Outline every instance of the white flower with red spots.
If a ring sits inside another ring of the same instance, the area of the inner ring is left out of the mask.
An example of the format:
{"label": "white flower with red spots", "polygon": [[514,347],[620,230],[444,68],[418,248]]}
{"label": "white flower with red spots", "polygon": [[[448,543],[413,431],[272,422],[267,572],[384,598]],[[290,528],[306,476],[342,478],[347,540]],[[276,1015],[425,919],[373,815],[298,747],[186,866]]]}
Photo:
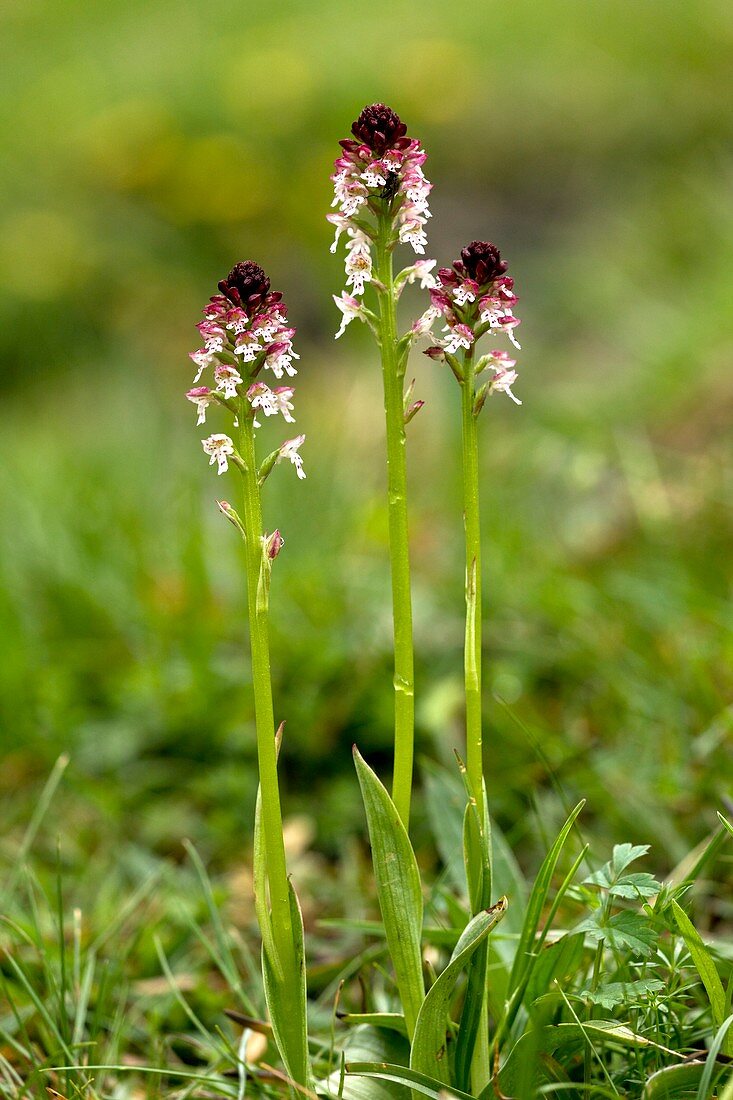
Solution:
{"label": "white flower with red spots", "polygon": [[211,404],[216,402],[216,398],[212,391],[207,386],[196,387],[188,391],[186,394],[187,399],[196,405],[198,411],[197,426],[205,423],[206,417],[206,408]]}
{"label": "white flower with red spots", "polygon": [[303,460],[299,453],[299,450],[305,440],[305,435],[300,435],[283,443],[279,451],[278,462],[282,459],[289,459],[291,463],[295,466],[297,475],[299,479],[305,479],[306,475],[303,466]]}
{"label": "white flower with red spots", "polygon": [[495,373],[493,378],[489,384],[489,392],[502,392],[507,394],[515,404],[521,405],[522,401],[513,394],[511,387],[516,381],[518,376],[516,371],[504,369],[499,367],[493,367]]}
{"label": "white flower with red spots", "polygon": [[202,446],[206,454],[211,455],[209,465],[218,464],[218,474],[220,475],[227,471],[228,467],[228,456],[235,454],[234,444],[230,437],[224,434],[213,434],[202,441]]}
{"label": "white flower with red spots", "polygon": [[432,327],[435,321],[440,315],[440,311],[432,305],[411,325],[411,331],[414,338],[425,335],[432,335]]}
{"label": "white flower with red spots", "polygon": [[512,313],[511,309],[506,306],[501,298],[495,295],[483,297],[479,302],[480,320],[483,324],[488,324],[491,329],[505,332],[514,346],[521,351],[521,346],[517,341],[512,330],[521,323]]}
{"label": "white flower with red spots", "polygon": [[281,413],[286,422],[294,423],[294,418],[291,414],[293,409],[292,399],[294,392],[293,387],[277,387],[272,389],[263,382],[256,382],[247,390],[247,398],[253,409],[261,409],[265,416],[274,416]]}
{"label": "white flower with red spots", "polygon": [[479,285],[472,280],[466,278],[460,285],[453,290],[453,300],[456,305],[462,306],[474,302],[479,291]]}
{"label": "white flower with red spots", "polygon": [[301,358],[293,349],[289,338],[275,343],[269,346],[264,365],[273,372],[274,376],[279,379],[285,374],[291,377],[297,375],[297,370],[292,364],[292,360]]}
{"label": "white flower with red spots", "polygon": [[458,323],[451,326],[445,326],[444,331],[449,332],[443,343],[443,347],[446,352],[450,354],[456,354],[459,348],[470,349],[474,341],[474,335],[470,327],[464,324]]}
{"label": "white flower with red spots", "polygon": [[198,368],[193,380],[195,385],[198,383],[205,369],[218,361],[215,353],[208,351],[204,348],[197,351],[189,353],[189,356]]}
{"label": "white flower with red spots", "polygon": [[363,321],[365,320],[364,308],[359,300],[349,295],[344,291],[340,296],[332,295],[334,302],[342,314],[340,326],[335,335],[335,339],[341,338],[346,328],[356,317]]}
{"label": "white flower with red spots", "polygon": [[437,285],[436,277],[431,273],[437,264],[437,260],[417,260],[414,265],[404,269],[397,278],[397,283],[407,283],[411,285],[419,279],[420,289],[434,289]]}
{"label": "white flower with red spots", "polygon": [[352,286],[354,295],[363,295],[365,282],[371,281],[372,275],[372,262],[369,238],[361,230],[349,228],[348,231],[347,254],[345,262],[345,268],[347,276],[346,286]]}
{"label": "white flower with red spots", "polygon": [[234,355],[241,357],[242,363],[252,363],[263,350],[263,346],[259,341],[256,334],[252,331],[242,331],[236,334],[236,341],[233,349]]}
{"label": "white flower with red spots", "polygon": [[237,390],[237,386],[242,384],[243,380],[242,377],[234,366],[224,363],[218,363],[214,370],[214,375],[216,382],[218,391],[222,393],[225,398],[236,398],[238,395]]}

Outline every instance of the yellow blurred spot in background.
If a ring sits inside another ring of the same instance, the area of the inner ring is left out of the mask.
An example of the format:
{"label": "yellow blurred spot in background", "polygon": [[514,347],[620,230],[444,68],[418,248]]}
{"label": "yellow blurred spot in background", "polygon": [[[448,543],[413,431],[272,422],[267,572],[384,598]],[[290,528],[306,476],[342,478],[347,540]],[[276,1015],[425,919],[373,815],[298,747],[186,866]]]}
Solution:
{"label": "yellow blurred spot in background", "polygon": [[0,230],[0,285],[16,296],[36,301],[53,301],[65,292],[82,284],[91,263],[90,242],[80,226],[67,216],[49,209],[14,212]]}

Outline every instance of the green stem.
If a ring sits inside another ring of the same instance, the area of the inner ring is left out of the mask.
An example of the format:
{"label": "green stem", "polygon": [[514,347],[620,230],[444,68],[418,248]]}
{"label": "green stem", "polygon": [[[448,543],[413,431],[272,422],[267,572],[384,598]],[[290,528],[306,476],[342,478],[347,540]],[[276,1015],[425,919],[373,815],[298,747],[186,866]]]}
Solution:
{"label": "green stem", "polygon": [[387,213],[379,216],[376,250],[375,275],[385,289],[378,290],[379,308],[378,327],[383,374],[388,476],[388,510],[393,608],[395,720],[392,798],[405,828],[409,826],[414,746],[414,668],[407,508],[405,427],[403,402],[405,366],[397,349],[396,310],[393,288],[392,240],[392,219]]}
{"label": "green stem", "polygon": [[465,542],[465,579],[466,613],[464,660],[466,722],[466,766],[469,783],[478,805],[479,820],[483,820],[482,699],[481,681],[482,677],[482,607],[477,416],[475,412],[475,367],[472,347],[464,356],[464,378],[462,384],[462,451]]}
{"label": "green stem", "polygon": [[[483,823],[485,815],[483,785],[481,668],[482,652],[482,608],[478,444],[474,350],[473,345],[464,355],[462,383],[462,459],[465,548],[465,589],[466,611],[464,654],[464,668],[466,727],[466,768],[469,787],[476,801],[478,820]],[[468,1085],[469,1075],[475,1091],[481,1091],[491,1076],[488,1013],[485,999],[488,952],[485,944],[472,958],[469,970],[469,989],[473,990],[479,1013],[474,1009],[475,1028],[473,1041],[464,1052],[463,1081]],[[481,906],[491,905],[490,883],[484,883],[484,897],[478,899]]]}
{"label": "green stem", "polygon": [[277,756],[270,666],[267,586],[263,581],[262,522],[260,488],[257,472],[253,420],[249,410],[242,401],[239,411],[238,445],[243,464],[244,501],[243,520],[246,537],[246,566],[253,691],[254,695],[263,836],[267,862],[267,872],[272,918],[273,939],[278,952],[280,965],[286,974],[294,973],[296,966],[277,770]]}

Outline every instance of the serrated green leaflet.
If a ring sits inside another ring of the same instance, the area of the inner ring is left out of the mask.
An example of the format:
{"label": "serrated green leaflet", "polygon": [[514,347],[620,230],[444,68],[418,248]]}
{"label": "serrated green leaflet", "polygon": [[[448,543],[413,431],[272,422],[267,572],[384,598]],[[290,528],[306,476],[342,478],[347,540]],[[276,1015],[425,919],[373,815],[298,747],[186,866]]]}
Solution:
{"label": "serrated green leaflet", "polygon": [[507,902],[504,897],[497,905],[473,918],[464,931],[448,964],[437,979],[426,996],[418,1017],[413,1039],[410,1062],[410,1068],[434,1078],[449,1086],[451,1078],[446,1046],[446,1033],[450,1003],[454,993],[456,981],[474,953],[506,912]]}
{"label": "serrated green leaflet", "polygon": [[649,957],[658,938],[657,930],[646,914],[627,910],[607,916],[602,908],[576,926],[576,931],[583,932],[594,943],[604,941],[618,950],[628,950],[641,957]]}
{"label": "serrated green leaflet", "polygon": [[373,771],[354,747],[354,759],[365,807],[377,893],[388,945],[402,1004],[408,1035],[412,1037],[424,994],[421,952],[421,938],[423,918],[423,902],[419,872],[412,847],[403,824],[389,795]]}
{"label": "serrated green leaflet", "polygon": [[[447,1100],[445,1084],[415,1070],[387,1063],[369,1062],[347,1063],[346,1067],[347,1075],[372,1077],[409,1086],[414,1094],[424,1095],[434,1100]],[[452,1087],[448,1092],[448,1096],[455,1100],[475,1100],[468,1094]]]}
{"label": "serrated green leaflet", "polygon": [[649,994],[661,992],[665,987],[663,982],[657,979],[640,979],[627,982],[613,982],[601,985],[596,990],[588,989],[582,989],[579,996],[587,1002],[610,1010],[619,1005],[629,1005],[641,1003]]}
{"label": "serrated green leaflet", "polygon": [[[698,932],[685,912],[677,902],[673,900],[671,905],[675,920],[707,993],[710,1003],[715,1027],[719,1028],[723,1025],[726,1009],[726,997],[722,983],[713,959]],[[728,1030],[724,1042],[723,1049],[727,1055],[733,1056],[733,1035]]]}

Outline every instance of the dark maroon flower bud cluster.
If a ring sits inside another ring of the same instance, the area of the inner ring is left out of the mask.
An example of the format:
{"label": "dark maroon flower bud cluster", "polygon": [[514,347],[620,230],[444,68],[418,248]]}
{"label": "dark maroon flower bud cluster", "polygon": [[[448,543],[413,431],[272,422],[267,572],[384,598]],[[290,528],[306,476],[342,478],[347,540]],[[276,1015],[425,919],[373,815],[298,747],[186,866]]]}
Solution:
{"label": "dark maroon flower bud cluster", "polygon": [[456,271],[463,276],[467,276],[481,286],[493,281],[507,271],[508,267],[507,261],[501,259],[500,251],[494,244],[483,241],[473,241],[461,250],[461,259],[453,265]]}
{"label": "dark maroon flower bud cluster", "polygon": [[352,135],[380,156],[390,149],[404,147],[406,143],[400,141],[407,134],[407,126],[391,108],[381,103],[377,103],[364,108],[351,128]]}
{"label": "dark maroon flower bud cluster", "polygon": [[257,263],[248,260],[237,263],[231,270],[227,277],[218,283],[218,287],[221,292],[233,305],[244,308],[250,317],[261,308],[267,298],[270,288],[270,280],[266,273]]}

